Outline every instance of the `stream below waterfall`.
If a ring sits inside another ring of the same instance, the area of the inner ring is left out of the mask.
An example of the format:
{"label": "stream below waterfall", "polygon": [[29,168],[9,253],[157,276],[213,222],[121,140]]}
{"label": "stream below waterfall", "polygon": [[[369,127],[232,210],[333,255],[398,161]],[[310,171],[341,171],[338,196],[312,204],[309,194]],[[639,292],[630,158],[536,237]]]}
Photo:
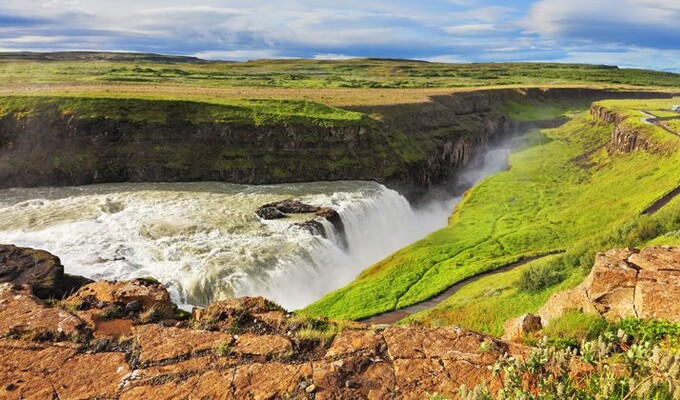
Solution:
{"label": "stream below waterfall", "polygon": [[[60,257],[67,273],[82,275],[94,279],[118,280],[152,276],[167,286],[174,300],[183,306],[204,305],[212,301],[237,296],[264,296],[289,309],[300,308],[349,283],[364,269],[399,249],[446,225],[447,220],[459,198],[455,197],[433,200],[415,210],[399,193],[375,182],[342,181],[252,186],[213,182],[189,183],[128,183],[67,187],[20,188],[0,190],[0,243],[44,249]],[[271,221],[258,220],[253,211],[262,204],[294,197],[311,205],[332,207],[339,212],[344,223],[346,244],[326,223],[327,239],[294,225],[310,217],[301,216]],[[504,169],[509,148],[497,148],[486,153],[485,157],[459,175],[458,186],[469,187],[490,174]]]}

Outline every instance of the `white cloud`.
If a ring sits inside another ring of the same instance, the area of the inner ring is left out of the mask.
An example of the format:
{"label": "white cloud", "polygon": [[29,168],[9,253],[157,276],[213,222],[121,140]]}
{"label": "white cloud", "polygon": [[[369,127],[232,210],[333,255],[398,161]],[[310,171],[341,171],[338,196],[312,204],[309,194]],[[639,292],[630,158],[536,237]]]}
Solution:
{"label": "white cloud", "polygon": [[313,58],[319,60],[345,60],[354,58],[358,57],[343,54],[331,53],[323,53],[321,54],[314,54]]}
{"label": "white cloud", "polygon": [[452,34],[465,36],[472,35],[472,36],[479,35],[485,35],[492,34],[498,31],[497,25],[491,24],[467,24],[465,25],[460,25],[448,27],[444,28],[445,31]]}
{"label": "white cloud", "polygon": [[203,51],[192,54],[195,57],[210,60],[226,60],[243,61],[257,59],[266,59],[283,58],[284,56],[274,50],[231,50],[233,51],[225,50],[209,50],[207,51]]}
{"label": "white cloud", "polygon": [[577,39],[603,43],[617,43],[662,48],[677,47],[680,42],[680,2],[661,0],[540,0],[532,5],[527,16],[521,23],[528,33],[535,33],[546,36]]}
{"label": "white cloud", "polygon": [[464,20],[488,22],[495,22],[509,16],[516,11],[515,8],[502,6],[490,6],[488,7],[482,7],[459,12],[452,13],[452,15],[455,19]]}

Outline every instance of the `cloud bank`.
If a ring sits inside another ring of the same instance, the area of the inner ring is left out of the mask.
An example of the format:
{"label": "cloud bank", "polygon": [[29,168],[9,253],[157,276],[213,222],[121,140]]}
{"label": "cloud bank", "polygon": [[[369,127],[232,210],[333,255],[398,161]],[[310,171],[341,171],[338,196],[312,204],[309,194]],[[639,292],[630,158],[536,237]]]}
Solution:
{"label": "cloud bank", "polygon": [[258,58],[303,57],[307,58],[380,57],[450,60],[458,62],[523,61],[585,62],[680,71],[680,2],[663,0],[522,0],[515,2],[456,0],[422,0],[418,2],[401,0],[343,1],[280,0],[276,1],[251,0],[207,1],[150,0],[144,1],[119,0],[115,2],[99,0],[5,0],[0,5],[0,48],[7,50],[121,50],[193,55],[205,58],[239,60]]}

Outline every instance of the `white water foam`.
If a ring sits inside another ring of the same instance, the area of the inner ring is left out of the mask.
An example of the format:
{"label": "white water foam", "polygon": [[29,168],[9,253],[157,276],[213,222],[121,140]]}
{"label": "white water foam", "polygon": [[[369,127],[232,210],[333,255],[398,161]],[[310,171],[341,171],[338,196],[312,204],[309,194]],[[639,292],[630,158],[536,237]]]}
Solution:
{"label": "white water foam", "polygon": [[[135,183],[98,185],[70,188],[9,189],[0,191],[0,242],[45,249],[60,257],[68,272],[96,279],[130,279],[135,277],[154,276],[168,287],[175,301],[185,306],[206,304],[214,300],[243,295],[261,295],[278,302],[288,309],[300,308],[328,293],[351,282],[362,270],[397,250],[445,225],[458,198],[435,201],[418,210],[412,209],[407,200],[395,191],[373,182],[318,182],[302,184],[253,186],[212,183],[145,184]],[[294,225],[295,219],[259,221],[253,212],[260,204],[294,197],[310,204],[334,207],[340,214],[345,227],[346,244],[329,222],[322,221],[327,238],[314,235]],[[503,168],[508,150],[499,153],[489,152],[481,167],[462,175],[467,185]]]}

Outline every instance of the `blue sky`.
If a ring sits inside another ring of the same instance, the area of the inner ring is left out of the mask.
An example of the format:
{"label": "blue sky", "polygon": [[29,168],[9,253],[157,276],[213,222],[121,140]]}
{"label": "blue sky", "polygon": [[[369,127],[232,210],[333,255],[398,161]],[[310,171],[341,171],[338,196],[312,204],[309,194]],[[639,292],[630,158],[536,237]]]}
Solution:
{"label": "blue sky", "polygon": [[265,1],[259,0],[197,1],[159,0],[3,0],[0,4],[0,50],[99,50],[138,51],[190,55],[213,59],[241,60],[259,58],[303,57],[309,58],[376,57],[408,58],[454,62],[521,61],[583,62],[680,71],[680,0],[523,0],[512,2],[460,0],[330,0],[326,1],[294,0]]}

